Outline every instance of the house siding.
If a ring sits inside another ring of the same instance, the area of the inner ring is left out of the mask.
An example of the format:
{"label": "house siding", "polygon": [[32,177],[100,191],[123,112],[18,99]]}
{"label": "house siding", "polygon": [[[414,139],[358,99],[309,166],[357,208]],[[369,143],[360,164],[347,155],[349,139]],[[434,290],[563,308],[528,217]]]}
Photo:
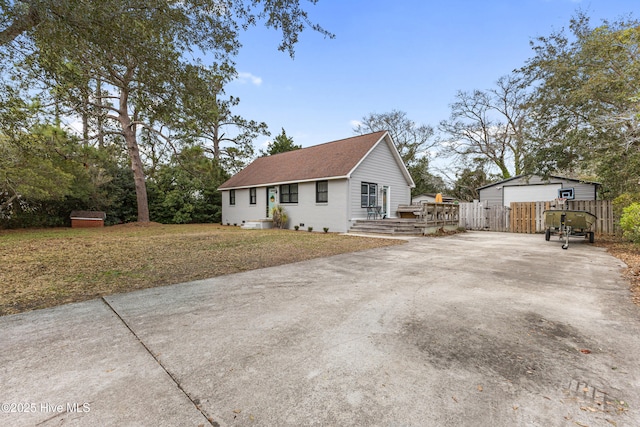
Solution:
{"label": "house siding", "polygon": [[248,221],[266,218],[266,187],[257,187],[256,194],[256,204],[250,204],[250,189],[235,189],[235,206],[229,203],[229,190],[222,190],[222,224],[236,224],[241,225],[244,221]]}
{"label": "house siding", "polygon": [[[328,203],[316,203],[316,181],[298,183],[298,203],[280,203],[288,217],[287,228],[293,229],[295,225],[305,224],[300,228],[305,230],[310,226],[316,231],[320,231],[327,226],[331,232],[344,232],[348,231],[347,214],[347,179],[328,180]],[[267,218],[267,186],[259,186],[256,191],[257,204],[253,205],[249,204],[249,189],[236,189],[236,205],[229,205],[229,190],[222,190],[222,209],[223,213],[222,224],[240,224],[247,222]],[[279,184],[275,186],[279,192]]]}
{"label": "house siding", "polygon": [[[487,204],[487,206],[502,205],[504,200],[504,188],[516,186],[530,186],[541,185],[558,184],[563,188],[574,188],[574,192],[575,200],[596,200],[596,185],[592,183],[585,183],[557,177],[551,177],[545,181],[541,176],[523,176],[504,182],[495,183],[494,185],[481,189],[479,192],[480,201]],[[531,200],[533,202],[549,200]]]}
{"label": "house siding", "polygon": [[479,191],[479,198],[482,203],[488,206],[503,206],[503,194],[502,189],[497,189],[496,187],[492,186]]}
{"label": "house siding", "polygon": [[569,187],[573,187],[575,190],[575,200],[597,200],[597,195],[596,186],[592,184],[584,183],[573,183],[569,182],[569,183],[563,186],[563,188]]}
{"label": "house siding", "polygon": [[284,208],[288,218],[287,228],[293,229],[295,225],[299,225],[301,229],[305,230],[309,227],[313,227],[313,231],[322,231],[323,227],[328,227],[331,232],[347,232],[346,202],[347,198],[347,179],[335,179],[328,181],[328,202],[324,203],[316,203],[316,181],[300,183],[298,185],[298,204],[281,204]]}
{"label": "house siding", "polygon": [[412,198],[412,204],[416,204],[418,205],[424,202],[435,202],[435,197],[424,195],[420,195]]}
{"label": "house siding", "polygon": [[378,196],[383,186],[388,186],[390,190],[390,212],[388,212],[388,217],[397,217],[397,209],[399,204],[411,204],[411,189],[402,173],[400,167],[385,140],[381,141],[356,169],[352,172],[349,186],[350,190],[349,198],[350,202],[349,217],[350,221],[367,218],[367,209],[361,207],[361,199],[360,195],[362,182],[373,183],[378,184]]}

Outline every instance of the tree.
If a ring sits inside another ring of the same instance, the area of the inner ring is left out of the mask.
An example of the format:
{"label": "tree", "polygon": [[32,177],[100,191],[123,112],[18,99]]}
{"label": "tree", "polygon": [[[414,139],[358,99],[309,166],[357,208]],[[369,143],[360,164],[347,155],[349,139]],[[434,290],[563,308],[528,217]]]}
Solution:
{"label": "tree", "polygon": [[446,184],[442,178],[429,172],[429,161],[428,157],[424,156],[411,164],[408,168],[408,170],[414,181],[415,185],[411,192],[413,197],[414,196],[431,193],[442,193],[446,192]]}
{"label": "tree", "polygon": [[468,201],[479,200],[479,195],[478,188],[500,180],[501,177],[487,173],[485,166],[480,162],[476,162],[475,167],[465,167],[458,170],[450,193],[454,197],[459,200]]}
{"label": "tree", "polygon": [[[131,211],[135,220],[135,195],[131,204],[133,185],[132,174],[126,170],[126,157],[119,146],[114,144],[97,148],[88,145],[76,135],[62,130],[56,117],[50,117],[41,100],[29,100],[25,94],[17,92],[18,87],[5,87],[0,93],[0,212],[2,227],[33,227],[69,225],[69,211],[76,209],[94,209],[107,211],[107,223],[116,223],[125,220],[131,220]],[[48,122],[58,123],[51,126]]]}
{"label": "tree", "polygon": [[[83,110],[104,118],[105,131],[119,136],[124,140],[133,173],[137,199],[138,221],[149,222],[149,214],[144,167],[138,142],[138,128],[143,127],[151,128],[145,118],[153,118],[157,106],[162,108],[165,101],[171,98],[171,78],[178,75],[180,67],[179,52],[172,43],[173,21],[162,12],[152,13],[150,19],[143,17],[136,19],[133,28],[128,28],[132,18],[125,16],[114,22],[114,29],[98,28],[92,38],[76,40],[72,43],[64,43],[57,50],[39,49],[29,58],[36,68],[31,70],[41,71],[54,89],[54,96],[71,109],[78,105],[86,105],[87,97],[85,91],[94,82],[101,81],[105,92],[96,95],[96,100],[89,103],[95,110]],[[111,39],[108,50],[93,42],[94,38],[100,41]],[[86,55],[82,62],[77,56],[78,50]],[[118,35],[111,35],[115,31]]]}
{"label": "tree", "polygon": [[432,138],[434,134],[433,127],[423,124],[419,125],[408,118],[406,112],[395,110],[390,111],[392,112],[379,114],[371,113],[367,116],[363,117],[360,123],[352,130],[359,135],[380,131],[388,131],[394,142],[399,153],[407,167],[417,162],[422,158],[429,155],[429,150],[435,147],[436,143]]}
{"label": "tree", "polygon": [[463,161],[479,159],[487,160],[500,170],[501,175],[505,179],[522,173],[529,151],[526,130],[527,111],[526,106],[527,98],[526,85],[523,76],[515,74],[500,78],[497,82],[496,88],[484,91],[478,89],[471,92],[458,91],[456,100],[451,106],[451,115],[449,119],[441,122],[438,129],[445,134],[444,144],[446,152]]}
{"label": "tree", "polygon": [[184,147],[181,152],[173,156],[170,163],[162,165],[159,169],[154,179],[150,180],[150,207],[154,220],[164,223],[194,223],[221,222],[221,195],[217,188],[230,177],[219,165],[217,161],[206,156],[205,150],[201,146]]}
{"label": "tree", "polygon": [[283,127],[280,134],[275,137],[273,141],[268,143],[267,151],[261,150],[262,156],[266,156],[296,150],[302,148],[300,145],[296,145],[291,137],[287,136]]}
{"label": "tree", "polygon": [[606,190],[613,196],[636,188],[640,174],[640,109],[639,105],[640,81],[640,21],[624,19],[611,23],[605,20],[600,26],[593,28],[588,17],[579,13],[571,22],[569,36],[562,30],[531,42],[536,56],[529,60],[523,70],[535,85],[535,92],[531,102],[531,132],[534,138],[536,155],[529,169],[544,174],[562,171],[578,175],[597,176],[603,179]]}
{"label": "tree", "polygon": [[[124,140],[131,163],[135,184],[139,222],[149,222],[149,214],[144,169],[137,135],[142,128],[150,132],[158,132],[153,125],[158,118],[165,117],[173,105],[173,86],[185,67],[184,59],[194,48],[213,53],[218,64],[230,64],[230,58],[239,50],[238,34],[240,30],[263,19],[266,26],[282,30],[283,37],[279,49],[293,54],[299,33],[308,27],[332,36],[310,21],[297,0],[289,2],[252,0],[221,3],[217,0],[168,2],[161,0],[116,0],[105,2],[28,0],[23,2],[0,2],[0,45],[3,49],[0,58],[22,59],[31,72],[30,77],[41,77],[55,88],[54,97],[60,99],[70,110],[65,113],[91,114],[107,127],[106,132],[118,134]],[[26,49],[14,49],[20,43]]]}
{"label": "tree", "polygon": [[[149,18],[158,12],[170,15],[175,23],[179,34],[176,40],[186,49],[191,42],[205,50],[218,49],[221,39],[227,39],[227,32],[237,33],[240,27],[246,28],[262,21],[266,27],[281,30],[282,38],[278,49],[292,55],[300,33],[306,28],[310,28],[330,38],[335,37],[317,24],[312,23],[298,0],[283,2],[279,0],[240,0],[230,1],[208,0],[186,0],[168,3],[160,0],[115,0],[110,2],[112,7],[105,7],[105,2],[88,2],[81,0],[29,0],[17,1],[1,0],[0,5],[0,46],[8,45],[28,33],[35,38],[45,39],[55,34],[85,37],[94,29],[108,29],[125,15],[141,17],[145,15]],[[239,43],[234,36],[232,44],[239,48]],[[52,48],[60,40],[50,39]],[[318,0],[308,0],[311,4],[316,4]]]}
{"label": "tree", "polygon": [[20,143],[16,144],[0,134],[0,216],[9,216],[15,204],[50,199],[61,199],[69,193],[75,176],[72,172],[73,166],[65,161],[64,148],[69,141],[65,141],[66,136],[60,129],[49,128],[45,129],[34,129],[31,133],[18,136]]}
{"label": "tree", "polygon": [[69,213],[73,209],[99,208],[104,207],[93,204],[101,201],[95,196],[100,192],[102,186],[111,179],[101,174],[101,168],[96,164],[97,151],[91,147],[84,147],[79,141],[58,127],[47,125],[36,125],[21,133],[8,136],[0,132],[0,224],[5,227],[44,226],[58,226],[68,223]]}
{"label": "tree", "polygon": [[222,66],[206,67],[189,65],[185,67],[185,76],[181,82],[178,101],[179,107],[177,112],[172,112],[166,119],[174,122],[173,126],[179,133],[179,138],[186,141],[196,142],[231,174],[241,170],[254,155],[253,141],[260,135],[269,135],[267,123],[246,119],[231,112],[239,103],[241,99],[231,96],[223,100],[224,87],[237,73],[228,63]]}

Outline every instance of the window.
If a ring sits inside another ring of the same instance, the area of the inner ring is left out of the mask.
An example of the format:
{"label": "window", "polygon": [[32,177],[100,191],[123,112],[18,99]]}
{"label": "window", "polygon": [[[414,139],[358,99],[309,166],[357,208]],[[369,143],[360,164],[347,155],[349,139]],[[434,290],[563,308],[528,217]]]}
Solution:
{"label": "window", "polygon": [[235,190],[230,190],[229,193],[229,204],[231,205],[235,205],[236,199]]}
{"label": "window", "polygon": [[327,203],[328,201],[328,181],[317,181],[316,184],[316,203]]}
{"label": "window", "polygon": [[298,203],[298,184],[286,184],[280,186],[280,203]]}
{"label": "window", "polygon": [[377,191],[377,184],[371,183],[367,183],[363,182],[361,185],[361,207],[376,206],[377,202],[377,197],[376,199]]}
{"label": "window", "polygon": [[255,205],[256,203],[256,188],[251,188],[249,189],[250,203],[251,205]]}

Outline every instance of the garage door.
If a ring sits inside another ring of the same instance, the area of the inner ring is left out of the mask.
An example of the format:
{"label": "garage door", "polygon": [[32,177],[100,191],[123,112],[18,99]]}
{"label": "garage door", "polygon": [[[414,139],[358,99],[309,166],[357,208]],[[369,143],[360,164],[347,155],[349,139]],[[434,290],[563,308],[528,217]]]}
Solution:
{"label": "garage door", "polygon": [[556,184],[533,185],[521,186],[504,186],[504,205],[509,207],[511,202],[526,202],[549,201],[556,199],[558,196],[558,191],[561,187],[561,184]]}

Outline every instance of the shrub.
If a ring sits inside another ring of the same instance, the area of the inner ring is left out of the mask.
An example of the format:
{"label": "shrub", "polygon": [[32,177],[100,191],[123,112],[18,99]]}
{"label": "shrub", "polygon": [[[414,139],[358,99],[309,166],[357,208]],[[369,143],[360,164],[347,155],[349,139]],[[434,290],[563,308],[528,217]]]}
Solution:
{"label": "shrub", "polygon": [[324,227],[323,230],[325,233],[328,233],[329,229],[328,227]]}
{"label": "shrub", "polygon": [[309,226],[308,228],[308,232],[312,232],[313,231],[313,227]]}
{"label": "shrub", "polygon": [[295,231],[298,231],[299,229],[299,225],[295,225],[294,227]]}
{"label": "shrub", "polygon": [[282,229],[285,228],[286,224],[288,220],[288,217],[284,209],[281,205],[277,205],[272,208],[271,212],[273,221],[273,227]]}
{"label": "shrub", "polygon": [[614,199],[612,205],[613,203],[613,212],[615,217],[620,218],[622,214],[623,209],[631,204],[640,202],[640,192],[636,193],[626,193],[622,194]]}
{"label": "shrub", "polygon": [[635,243],[640,244],[640,203],[633,203],[623,209],[622,214],[620,221],[620,225],[623,231],[623,236],[628,239]]}

